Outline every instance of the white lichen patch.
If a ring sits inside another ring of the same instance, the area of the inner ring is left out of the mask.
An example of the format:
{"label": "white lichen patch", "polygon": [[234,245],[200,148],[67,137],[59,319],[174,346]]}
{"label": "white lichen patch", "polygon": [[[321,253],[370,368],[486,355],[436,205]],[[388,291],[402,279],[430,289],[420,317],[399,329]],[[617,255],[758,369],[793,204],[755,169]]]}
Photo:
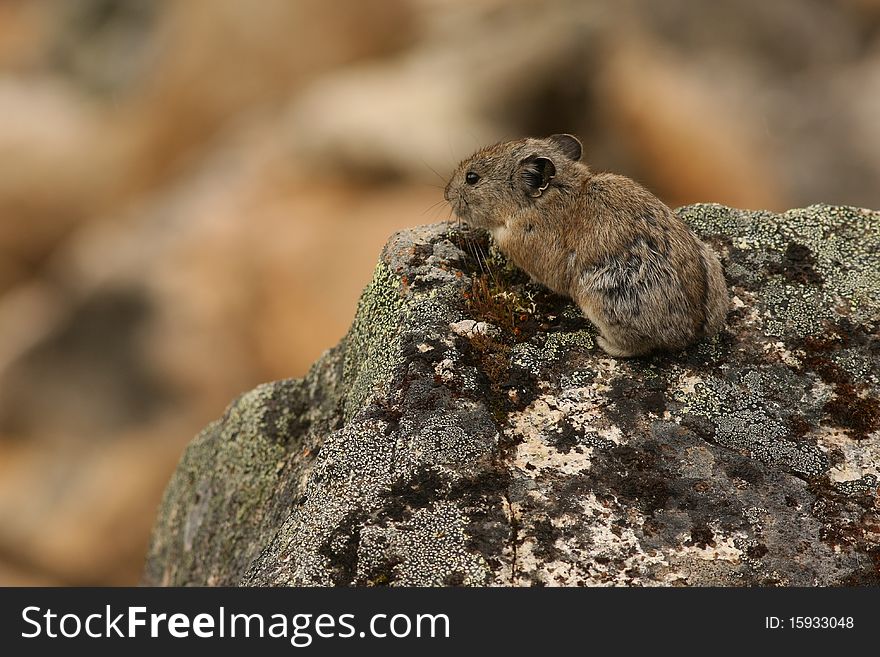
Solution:
{"label": "white lichen patch", "polygon": [[[805,385],[793,378],[784,378],[788,370],[776,365],[776,369],[747,370],[740,375],[727,376],[723,379],[711,377],[692,385],[693,391],[690,395],[679,389],[673,396],[685,406],[682,413],[707,418],[714,423],[714,439],[722,446],[748,455],[770,465],[787,467],[795,472],[812,476],[818,475],[827,468],[827,459],[820,449],[810,443],[787,440],[791,432],[786,413],[791,403],[798,403],[809,394]],[[792,396],[799,391],[797,399]]]}
{"label": "white lichen patch", "polygon": [[835,363],[849,374],[854,380],[866,383],[875,384],[880,383],[880,378],[871,373],[872,364],[870,355],[863,354],[858,349],[848,349],[832,354],[831,358]]}
{"label": "white lichen patch", "polygon": [[544,368],[549,364],[565,357],[573,350],[591,351],[595,349],[594,332],[590,330],[582,330],[569,333],[562,332],[552,333],[543,338],[539,337],[527,342],[517,344],[512,348],[511,364],[529,371],[536,376],[540,376]]}
{"label": "white lichen patch", "polygon": [[569,349],[580,347],[586,349],[593,349],[595,345],[593,337],[594,333],[588,330],[581,330],[572,332],[560,332],[552,333],[548,336],[544,346],[546,355],[550,359],[555,359],[566,353]]}
{"label": "white lichen patch", "polygon": [[436,412],[415,421],[409,418],[402,418],[400,424],[400,438],[397,446],[398,460],[396,468],[410,467],[427,459],[436,465],[458,467],[475,462],[486,455],[497,443],[498,435],[493,425],[488,423],[483,426],[483,432],[475,431],[476,427],[469,431],[463,426],[465,422],[464,418],[470,417],[474,402],[459,399],[458,407],[453,412],[450,408],[443,412]]}
{"label": "white lichen patch", "polygon": [[764,301],[766,308],[762,314],[764,330],[767,335],[780,337],[793,335],[802,337],[821,333],[826,323],[834,319],[833,311],[834,299],[822,289],[789,283],[776,279],[770,279],[763,287]]}
{"label": "white lichen patch", "polygon": [[[398,586],[436,586],[444,584],[453,576],[464,586],[480,585],[485,582],[488,570],[484,558],[464,548],[467,538],[465,532],[467,520],[459,508],[451,503],[440,501],[430,508],[418,509],[407,522],[398,527],[389,528],[371,526],[364,529],[358,551],[358,572],[356,581],[377,585],[384,585],[391,581]],[[400,563],[388,567],[389,555],[405,555]]]}

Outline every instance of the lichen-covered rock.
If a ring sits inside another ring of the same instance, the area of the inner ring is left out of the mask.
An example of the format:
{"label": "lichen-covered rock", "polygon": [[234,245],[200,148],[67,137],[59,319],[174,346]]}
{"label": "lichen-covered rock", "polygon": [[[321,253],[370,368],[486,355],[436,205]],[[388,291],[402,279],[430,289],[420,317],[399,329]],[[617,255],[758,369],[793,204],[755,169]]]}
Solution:
{"label": "lichen-covered rock", "polygon": [[417,228],[391,237],[348,334],[303,380],[269,383],[240,398],[191,444],[169,486],[153,536],[145,577],[147,584],[340,585],[834,585],[880,583],[880,212],[819,205],[778,215],[697,204],[679,211],[721,254],[733,300],[725,332],[682,352],[629,360],[611,359],[594,345],[594,330],[571,303],[529,282],[492,250],[485,236],[443,224]]}

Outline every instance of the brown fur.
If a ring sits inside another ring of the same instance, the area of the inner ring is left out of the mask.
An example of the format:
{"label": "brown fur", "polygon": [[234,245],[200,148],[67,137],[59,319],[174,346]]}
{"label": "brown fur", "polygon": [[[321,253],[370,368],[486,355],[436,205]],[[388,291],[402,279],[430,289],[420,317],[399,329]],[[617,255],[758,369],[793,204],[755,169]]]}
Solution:
{"label": "brown fur", "polygon": [[[641,186],[626,177],[605,173],[594,174],[580,160],[581,143],[572,135],[554,135],[546,139],[525,139],[497,144],[478,151],[458,166],[444,192],[458,217],[472,225],[489,230],[501,250],[534,279],[558,293],[570,296],[600,331],[599,344],[610,355],[624,357],[644,354],[659,349],[678,350],[723,328],[728,305],[728,294],[719,259],[672,210]],[[468,172],[479,177],[472,185],[466,181]]]}

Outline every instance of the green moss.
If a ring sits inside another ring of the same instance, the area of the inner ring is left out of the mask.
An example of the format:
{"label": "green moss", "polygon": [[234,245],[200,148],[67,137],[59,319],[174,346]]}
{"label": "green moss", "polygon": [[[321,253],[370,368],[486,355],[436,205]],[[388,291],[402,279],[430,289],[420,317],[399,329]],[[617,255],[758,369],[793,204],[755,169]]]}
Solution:
{"label": "green moss", "polygon": [[[301,381],[291,381],[263,385],[243,395],[230,406],[222,419],[211,424],[188,446],[166,491],[150,552],[151,563],[163,562],[175,572],[147,572],[148,582],[158,585],[170,577],[170,583],[184,584],[214,576],[216,583],[233,583],[245,565],[251,561],[271,535],[271,531],[263,527],[266,511],[275,489],[279,464],[285,457],[287,446],[278,440],[278,422],[288,428],[292,417],[282,418],[276,411],[279,400],[287,403],[301,393]],[[156,541],[157,536],[173,542]],[[156,559],[161,554],[167,555],[165,559]]]}
{"label": "green moss", "polygon": [[355,318],[347,336],[343,367],[343,379],[346,388],[344,414],[346,422],[360,409],[365,399],[380,385],[390,380],[395,366],[399,361],[399,344],[401,328],[403,324],[401,316],[405,311],[406,305],[400,293],[400,282],[381,260],[376,268],[372,279],[360,298]]}

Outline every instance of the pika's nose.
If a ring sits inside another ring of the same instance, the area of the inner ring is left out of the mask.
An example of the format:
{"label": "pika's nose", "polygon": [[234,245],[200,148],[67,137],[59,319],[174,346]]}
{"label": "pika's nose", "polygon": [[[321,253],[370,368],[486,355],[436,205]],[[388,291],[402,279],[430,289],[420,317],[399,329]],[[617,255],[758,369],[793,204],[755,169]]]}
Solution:
{"label": "pika's nose", "polygon": [[445,187],[444,192],[444,197],[447,202],[451,202],[450,194],[450,190],[452,182],[452,180],[450,180]]}

